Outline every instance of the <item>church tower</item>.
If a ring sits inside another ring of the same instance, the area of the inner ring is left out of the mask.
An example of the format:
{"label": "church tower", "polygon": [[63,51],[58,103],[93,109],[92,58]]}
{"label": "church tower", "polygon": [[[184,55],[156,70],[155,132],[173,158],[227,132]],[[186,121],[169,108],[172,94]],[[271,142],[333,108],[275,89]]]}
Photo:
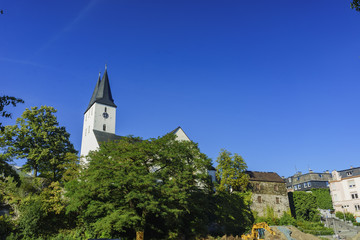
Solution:
{"label": "church tower", "polygon": [[98,138],[99,135],[115,135],[116,110],[116,106],[112,97],[107,71],[107,67],[105,65],[105,71],[103,75],[102,80],[100,74],[93,93],[88,106],[84,114],[83,129],[82,135],[81,152],[81,157],[86,157],[90,151],[98,149],[99,145]]}

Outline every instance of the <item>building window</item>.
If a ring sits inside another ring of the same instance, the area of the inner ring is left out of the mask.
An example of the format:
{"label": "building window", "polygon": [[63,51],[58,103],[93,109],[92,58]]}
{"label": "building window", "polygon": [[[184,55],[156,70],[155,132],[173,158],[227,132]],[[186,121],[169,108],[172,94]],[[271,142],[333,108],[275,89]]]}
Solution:
{"label": "building window", "polygon": [[352,199],[358,199],[358,194],[356,193],[352,193],[351,195]]}
{"label": "building window", "polygon": [[334,194],[333,197],[334,201],[338,201],[338,198],[336,194]]}
{"label": "building window", "polygon": [[280,190],[278,188],[278,185],[274,185],[274,190],[276,191]]}
{"label": "building window", "polygon": [[276,204],[280,204],[280,198],[278,197],[276,197]]}
{"label": "building window", "polygon": [[307,188],[307,183],[304,183],[304,188]]}
{"label": "building window", "polygon": [[299,189],[301,189],[301,185],[299,183],[298,188]]}
{"label": "building window", "polygon": [[358,204],[356,205],[355,206],[355,211],[360,211],[360,205]]}
{"label": "building window", "polygon": [[352,171],[349,171],[347,172],[346,173],[347,176],[352,176]]}
{"label": "building window", "polygon": [[348,182],[349,188],[354,188],[355,186],[355,181],[353,180],[349,181]]}
{"label": "building window", "polygon": [[322,174],[318,174],[320,178],[322,178]]}
{"label": "building window", "polygon": [[308,183],[308,187],[311,187],[311,183],[309,181]]}
{"label": "building window", "polygon": [[104,111],[106,114],[107,110],[107,107],[105,107]]}
{"label": "building window", "polygon": [[258,203],[262,203],[262,201],[261,196],[258,196],[257,199]]}
{"label": "building window", "polygon": [[297,186],[294,186],[294,189],[297,190]]}
{"label": "building window", "polygon": [[103,124],[103,131],[106,131],[106,124]]}

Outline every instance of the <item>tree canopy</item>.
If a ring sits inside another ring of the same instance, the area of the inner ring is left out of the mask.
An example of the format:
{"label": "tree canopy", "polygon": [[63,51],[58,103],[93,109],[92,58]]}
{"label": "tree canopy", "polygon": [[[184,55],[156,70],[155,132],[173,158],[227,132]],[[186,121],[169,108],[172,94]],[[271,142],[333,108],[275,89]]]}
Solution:
{"label": "tree canopy", "polygon": [[355,11],[360,11],[360,0],[353,0],[351,3],[351,8],[357,10]]}
{"label": "tree canopy", "polygon": [[235,153],[234,155],[226,150],[222,150],[219,155],[217,159],[218,164],[216,168],[216,175],[219,181],[218,191],[225,191],[229,192],[236,191],[245,191],[248,185],[249,179],[248,175],[245,173],[247,166],[243,158],[239,155]]}
{"label": "tree canopy", "polygon": [[[16,106],[19,103],[24,103],[24,101],[22,99],[13,97],[11,96],[5,96],[5,95],[0,97],[0,113],[1,117],[10,118],[12,117],[12,114],[10,112],[6,111],[4,111],[5,106],[7,106],[11,104],[12,106]],[[0,131],[3,131],[4,129],[4,127],[0,121]]]}
{"label": "tree canopy", "polygon": [[210,192],[207,170],[210,165],[210,160],[200,152],[196,144],[189,141],[176,141],[174,135],[170,134],[160,138],[147,140],[133,137],[124,137],[120,141],[103,143],[100,147],[99,151],[91,152],[88,157],[89,165],[81,171],[79,179],[69,182],[66,186],[66,191],[70,201],[67,211],[79,213],[79,221],[83,222],[88,230],[93,233],[93,237],[119,237],[128,234],[136,234],[137,239],[143,239],[145,229],[151,229],[151,225],[154,221],[165,225],[167,238],[177,237],[181,234],[192,234],[191,229],[196,227],[196,219],[202,219],[199,215],[203,206],[196,207],[200,200],[199,196]]}
{"label": "tree canopy", "polygon": [[60,127],[55,115],[56,111],[53,107],[44,106],[40,107],[33,107],[24,111],[21,117],[16,120],[16,124],[12,126],[6,126],[4,130],[1,134],[1,142],[4,149],[4,154],[1,156],[8,159],[13,157],[22,158],[26,158],[26,162],[24,166],[25,170],[33,171],[35,178],[40,171],[42,176],[47,177],[55,181],[60,179],[64,170],[64,165],[72,159],[72,157],[68,155],[76,153],[74,147],[69,139],[70,135],[66,130],[65,127]]}

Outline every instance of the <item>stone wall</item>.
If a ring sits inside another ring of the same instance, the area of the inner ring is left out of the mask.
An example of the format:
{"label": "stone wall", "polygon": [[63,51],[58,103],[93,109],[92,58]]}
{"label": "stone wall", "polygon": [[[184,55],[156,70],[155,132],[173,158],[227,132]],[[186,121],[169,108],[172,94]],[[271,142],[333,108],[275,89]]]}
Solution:
{"label": "stone wall", "polygon": [[250,186],[252,190],[252,198],[253,202],[251,206],[251,210],[257,212],[258,216],[266,216],[266,210],[268,206],[273,209],[276,216],[281,217],[283,213],[289,211],[289,202],[286,188],[285,183],[273,182],[268,182],[250,181]]}

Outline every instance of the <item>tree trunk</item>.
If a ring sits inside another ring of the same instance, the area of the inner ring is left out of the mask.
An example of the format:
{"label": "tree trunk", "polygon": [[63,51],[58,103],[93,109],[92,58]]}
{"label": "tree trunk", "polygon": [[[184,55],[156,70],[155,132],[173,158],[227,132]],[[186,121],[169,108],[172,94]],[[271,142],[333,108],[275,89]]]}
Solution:
{"label": "tree trunk", "polygon": [[137,231],[136,234],[136,240],[143,240],[144,238],[144,231]]}

